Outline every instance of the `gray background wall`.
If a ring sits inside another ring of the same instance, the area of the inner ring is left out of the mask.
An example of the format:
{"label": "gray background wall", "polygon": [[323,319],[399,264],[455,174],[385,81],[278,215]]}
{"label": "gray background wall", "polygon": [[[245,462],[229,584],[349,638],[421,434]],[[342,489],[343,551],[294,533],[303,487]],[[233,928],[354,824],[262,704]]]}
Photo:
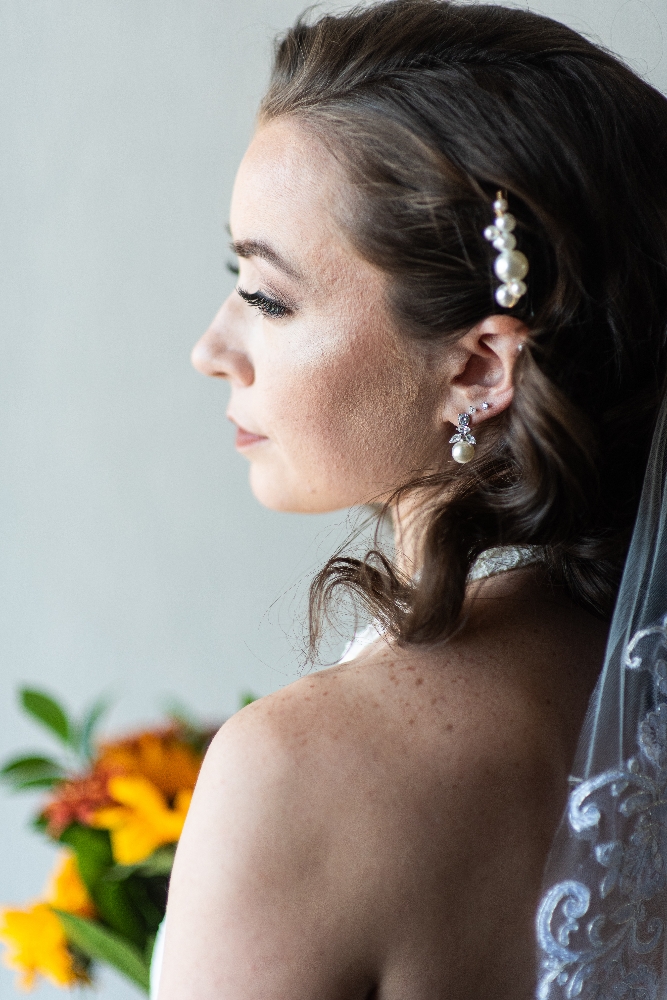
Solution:
{"label": "gray background wall", "polygon": [[[234,172],[251,132],[254,109],[265,85],[271,36],[292,21],[306,0],[69,0],[0,0],[0,325],[3,351],[0,378],[0,757],[48,742],[18,714],[14,690],[24,681],[57,691],[77,710],[103,690],[117,698],[108,726],[115,731],[158,718],[162,699],[175,694],[205,717],[220,718],[234,710],[241,690],[266,694],[298,676],[299,622],[308,575],[345,533],[345,515],[311,518],[275,514],[259,507],[248,492],[246,463],[232,450],[232,431],[224,418],[226,391],[189,368],[188,351],[230,288],[224,226]],[[521,5],[554,16],[615,49],[666,92],[667,60],[663,53],[667,8],[662,0],[542,0]],[[0,902],[20,903],[39,893],[51,865],[53,850],[25,828],[36,801],[1,795]],[[97,997],[128,1000],[138,994],[111,974],[104,976]],[[11,973],[1,970],[0,999],[14,997]],[[37,995],[45,1000],[63,995],[46,985]]]}

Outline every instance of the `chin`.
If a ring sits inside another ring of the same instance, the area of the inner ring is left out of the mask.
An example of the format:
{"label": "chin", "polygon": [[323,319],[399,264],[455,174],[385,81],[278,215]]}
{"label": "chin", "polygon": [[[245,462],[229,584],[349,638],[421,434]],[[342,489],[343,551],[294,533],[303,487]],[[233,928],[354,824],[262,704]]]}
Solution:
{"label": "chin", "polygon": [[253,463],[250,470],[250,486],[253,494],[260,504],[272,510],[288,513],[328,513],[349,506],[342,502],[337,503],[331,498],[319,493],[315,490],[305,490],[290,482],[287,477],[282,477]]}

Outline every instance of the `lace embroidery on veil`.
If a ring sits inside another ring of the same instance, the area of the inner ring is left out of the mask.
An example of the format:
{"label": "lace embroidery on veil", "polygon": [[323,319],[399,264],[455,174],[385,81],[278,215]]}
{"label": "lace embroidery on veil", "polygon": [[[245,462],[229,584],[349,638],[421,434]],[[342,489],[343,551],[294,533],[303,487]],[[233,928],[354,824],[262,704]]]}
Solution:
{"label": "lace embroidery on veil", "polygon": [[[577,783],[570,795],[567,818],[571,833],[581,838],[590,859],[580,861],[580,878],[561,881],[550,889],[543,898],[537,918],[538,942],[544,953],[538,996],[541,1000],[554,996],[600,1000],[619,997],[631,1000],[658,1000],[662,959],[657,945],[664,944],[667,829],[665,822],[667,802],[667,615],[657,627],[639,630],[628,645],[622,666],[626,670],[648,672],[653,693],[637,727],[637,753],[622,764]],[[586,917],[585,930],[578,922]]]}
{"label": "lace embroidery on veil", "polygon": [[568,806],[552,848],[545,880],[545,890],[537,916],[537,937],[541,963],[537,1000],[664,1000],[667,996],[667,943],[665,933],[667,917],[667,512],[665,489],[667,462],[667,398],[658,418],[637,520],[612,623],[603,671],[593,694],[579,743]]}

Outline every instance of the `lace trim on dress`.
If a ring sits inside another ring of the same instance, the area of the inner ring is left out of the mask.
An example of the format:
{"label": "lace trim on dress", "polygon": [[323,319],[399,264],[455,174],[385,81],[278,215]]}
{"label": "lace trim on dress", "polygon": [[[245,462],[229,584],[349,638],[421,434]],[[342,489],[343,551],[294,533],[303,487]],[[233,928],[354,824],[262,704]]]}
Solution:
{"label": "lace trim on dress", "polygon": [[[534,545],[509,545],[489,548],[481,553],[474,562],[468,575],[468,580],[472,582],[491,577],[505,572],[541,562],[543,557],[543,547]],[[373,622],[356,632],[352,640],[348,642],[341,657],[338,661],[339,664],[350,662],[358,656],[362,650],[384,635],[384,631],[377,622]]]}
{"label": "lace trim on dress", "polygon": [[520,568],[541,562],[543,558],[543,547],[535,545],[508,545],[490,548],[481,553],[474,562],[468,575],[468,581],[474,581],[486,578],[514,569]]}

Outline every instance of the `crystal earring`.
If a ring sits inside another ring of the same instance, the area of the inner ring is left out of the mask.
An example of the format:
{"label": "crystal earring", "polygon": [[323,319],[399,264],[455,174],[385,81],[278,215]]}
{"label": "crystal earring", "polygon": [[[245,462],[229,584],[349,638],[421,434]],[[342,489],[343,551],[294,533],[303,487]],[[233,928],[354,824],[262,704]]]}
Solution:
{"label": "crystal earring", "polygon": [[452,457],[458,464],[465,464],[471,460],[474,456],[476,441],[475,437],[471,434],[470,423],[470,417],[468,413],[458,413],[458,425],[456,433],[452,436],[449,443],[453,445],[452,450]]}
{"label": "crystal earring", "polygon": [[502,308],[512,308],[527,291],[527,287],[523,279],[529,271],[529,263],[525,255],[516,249],[516,238],[513,232],[516,225],[516,218],[508,211],[508,202],[502,191],[498,191],[493,206],[496,217],[495,223],[486,227],[483,236],[500,252],[494,263],[494,270],[497,277],[502,283],[495,291],[495,299]]}

